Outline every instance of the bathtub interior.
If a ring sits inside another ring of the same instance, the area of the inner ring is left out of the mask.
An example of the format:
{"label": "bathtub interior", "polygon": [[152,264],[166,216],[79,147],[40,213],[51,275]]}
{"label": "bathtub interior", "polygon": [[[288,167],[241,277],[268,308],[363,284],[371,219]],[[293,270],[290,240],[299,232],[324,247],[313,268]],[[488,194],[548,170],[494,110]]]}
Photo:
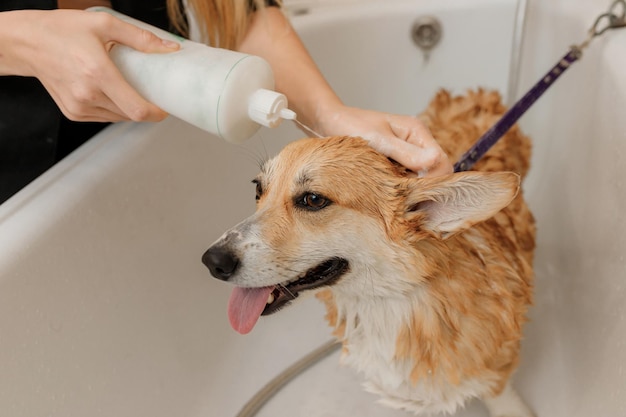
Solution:
{"label": "bathtub interior", "polygon": [[[160,124],[123,124],[113,125],[3,205],[0,210],[0,375],[0,408],[12,416],[129,416],[231,416],[274,375],[330,337],[321,305],[309,298],[261,322],[246,338],[232,332],[225,316],[229,288],[211,279],[199,260],[203,251],[220,233],[254,211],[254,190],[249,180],[257,173],[259,159],[275,154],[286,142],[304,135],[288,124],[276,130],[264,130],[243,146],[232,146],[172,118]],[[532,310],[516,385],[540,416],[624,415],[626,401],[618,394],[624,380],[624,285],[624,221],[619,218],[625,202],[618,168],[623,159],[625,84],[619,73],[626,59],[624,34],[614,34],[591,50],[523,120],[523,127],[535,140],[534,166],[525,188],[540,224],[536,305]],[[348,104],[402,113],[418,113],[439,86],[458,92],[477,85],[507,91],[515,2],[447,0],[443,2],[397,0],[392,11],[387,2],[364,1],[357,10],[340,5],[325,5],[293,20],[327,78]],[[339,367],[336,353],[294,381],[261,411],[260,416],[322,416],[326,415],[397,416],[409,415],[374,405],[375,397],[361,391],[357,374]],[[521,90],[535,81],[588,26],[590,7],[574,10],[564,2],[530,2],[529,24],[533,25],[524,47]],[[407,35],[414,18],[425,13],[437,14],[444,24],[444,41],[425,64]],[[458,415],[469,417],[486,415],[482,405],[475,401]],[[461,30],[468,21],[476,27]]]}
{"label": "bathtub interior", "polygon": [[[410,1],[402,0],[387,2],[374,0],[337,2],[325,7],[323,2],[300,2],[298,10],[309,10],[308,14],[294,16],[298,30],[318,65],[340,97],[349,105],[401,114],[416,114],[422,111],[438,89],[445,88],[460,94],[470,88],[482,87],[501,91],[505,100],[509,79],[511,51],[517,0],[481,0],[469,2],[458,0],[436,1],[432,0]],[[411,39],[410,30],[415,21],[422,16],[435,16],[441,23],[443,32],[441,40],[426,57]]]}
{"label": "bathtub interior", "polygon": [[[626,415],[626,399],[623,394],[626,381],[626,309],[625,305],[626,249],[624,209],[626,205],[622,171],[626,149],[626,81],[622,73],[626,63],[626,30],[614,30],[592,42],[581,60],[572,67],[527,114],[521,122],[522,128],[532,137],[534,148],[532,168],[525,185],[527,197],[537,217],[538,247],[535,264],[536,278],[536,296],[525,338],[520,379],[525,379],[523,388],[539,415],[578,416],[596,415],[613,416]],[[567,2],[558,0],[553,2],[530,1],[527,19],[531,29],[526,31],[522,58],[523,66],[520,93],[531,86],[571,44],[581,42],[597,15],[607,10],[612,1]],[[554,382],[550,384],[532,384],[533,380]]]}

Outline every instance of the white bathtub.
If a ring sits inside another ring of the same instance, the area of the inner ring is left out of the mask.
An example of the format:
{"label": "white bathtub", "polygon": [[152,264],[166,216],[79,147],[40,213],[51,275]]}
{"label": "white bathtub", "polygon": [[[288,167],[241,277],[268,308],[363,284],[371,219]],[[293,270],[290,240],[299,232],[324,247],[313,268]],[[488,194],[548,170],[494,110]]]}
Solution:
{"label": "white bathtub", "polygon": [[[227,325],[226,304],[230,288],[211,278],[199,259],[206,247],[226,229],[254,210],[254,190],[249,180],[257,173],[257,159],[276,153],[287,141],[304,136],[291,126],[263,131],[243,146],[232,146],[172,118],[160,124],[120,124],[110,127],[0,207],[0,415],[13,417],[68,416],[232,417],[255,392],[289,364],[330,338],[321,307],[314,299],[306,299],[282,313],[263,319],[249,336],[239,336]],[[626,151],[626,29],[594,42],[585,57],[571,69],[523,119],[522,125],[535,141],[534,167],[525,187],[539,224],[536,303],[525,335],[522,364],[515,378],[518,389],[540,417],[626,416],[626,302],[626,220],[622,217],[626,204],[622,168]],[[478,85],[508,91],[516,6],[514,0],[414,0],[326,1],[293,20],[323,71],[346,103],[400,113],[419,113],[436,89],[444,86],[458,92]],[[361,391],[357,375],[339,367],[335,354],[296,379],[264,407],[258,416],[408,416],[373,404],[376,398]],[[529,3],[519,93],[530,86],[576,41],[583,39],[589,23],[610,4],[602,0],[534,0]],[[444,38],[426,64],[408,36],[412,22],[422,14],[434,14],[443,22]],[[486,416],[483,406],[474,401],[459,416]]]}

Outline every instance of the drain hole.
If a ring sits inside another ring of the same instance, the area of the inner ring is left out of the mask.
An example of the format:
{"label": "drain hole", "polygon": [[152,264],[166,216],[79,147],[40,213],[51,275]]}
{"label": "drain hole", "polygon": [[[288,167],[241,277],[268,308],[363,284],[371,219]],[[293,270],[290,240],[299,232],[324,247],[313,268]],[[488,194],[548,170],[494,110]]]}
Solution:
{"label": "drain hole", "polygon": [[442,36],[442,26],[439,20],[432,16],[423,16],[416,20],[412,27],[411,34],[413,40],[417,47],[421,49],[425,52],[432,50],[439,42]]}

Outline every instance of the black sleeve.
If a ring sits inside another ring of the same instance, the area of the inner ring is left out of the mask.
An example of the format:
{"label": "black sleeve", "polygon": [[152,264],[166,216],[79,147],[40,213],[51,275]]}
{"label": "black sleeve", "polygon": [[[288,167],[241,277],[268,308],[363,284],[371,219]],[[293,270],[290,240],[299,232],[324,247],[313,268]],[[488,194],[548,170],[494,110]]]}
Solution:
{"label": "black sleeve", "polygon": [[126,15],[168,31],[172,31],[172,27],[169,20],[165,0],[144,0],[140,1],[124,0],[111,0],[112,8]]}
{"label": "black sleeve", "polygon": [[[38,80],[32,77],[0,76],[0,204],[51,166],[55,162],[56,141],[59,124],[60,112],[52,99]],[[57,0],[0,0],[0,12],[27,9],[51,10],[57,8]]]}
{"label": "black sleeve", "polygon": [[57,0],[2,0],[0,3],[0,11],[6,11],[26,9],[30,9],[51,10],[57,8]]}

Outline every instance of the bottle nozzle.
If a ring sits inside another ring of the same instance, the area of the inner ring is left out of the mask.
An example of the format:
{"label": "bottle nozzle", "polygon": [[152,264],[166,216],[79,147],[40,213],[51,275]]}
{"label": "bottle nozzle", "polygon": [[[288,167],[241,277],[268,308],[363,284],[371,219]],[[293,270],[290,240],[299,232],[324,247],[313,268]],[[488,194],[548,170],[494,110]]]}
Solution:
{"label": "bottle nozzle", "polygon": [[287,120],[295,120],[296,118],[296,113],[293,111],[287,108],[284,108],[280,110],[279,114],[280,118]]}
{"label": "bottle nozzle", "polygon": [[292,120],[296,118],[296,114],[288,108],[287,98],[282,94],[266,89],[259,89],[250,97],[248,107],[248,114],[251,119],[264,126],[273,128],[279,126],[283,119]]}

